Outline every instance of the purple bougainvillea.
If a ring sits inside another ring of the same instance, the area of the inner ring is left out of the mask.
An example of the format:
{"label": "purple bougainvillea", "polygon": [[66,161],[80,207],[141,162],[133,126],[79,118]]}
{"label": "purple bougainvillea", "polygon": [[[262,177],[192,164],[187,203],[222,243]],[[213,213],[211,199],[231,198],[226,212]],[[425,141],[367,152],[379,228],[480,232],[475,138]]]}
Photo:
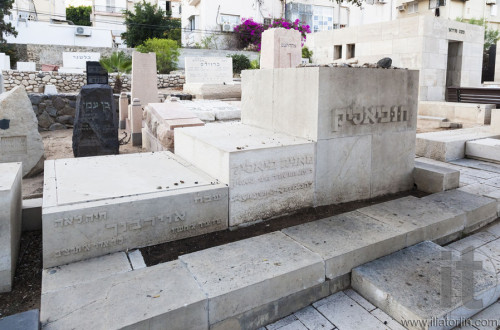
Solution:
{"label": "purple bougainvillea", "polygon": [[285,19],[278,19],[274,21],[271,25],[267,26],[260,23],[256,22],[251,18],[247,19],[243,18],[242,23],[234,28],[234,31],[237,35],[239,39],[241,48],[244,48],[250,45],[255,46],[260,52],[261,46],[261,38],[262,34],[266,29],[271,28],[279,28],[292,29],[296,30],[300,32],[302,36],[302,46],[307,39],[307,34],[311,32],[310,26],[305,24],[301,24],[300,20],[298,19],[293,22],[289,21]]}

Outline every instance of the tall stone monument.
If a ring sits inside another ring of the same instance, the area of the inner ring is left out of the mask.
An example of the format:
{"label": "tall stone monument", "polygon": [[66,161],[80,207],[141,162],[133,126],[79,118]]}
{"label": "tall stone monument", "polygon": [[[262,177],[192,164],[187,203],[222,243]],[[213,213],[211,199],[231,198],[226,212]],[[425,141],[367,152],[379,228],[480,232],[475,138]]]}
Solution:
{"label": "tall stone monument", "polygon": [[132,73],[131,94],[132,100],[138,98],[143,106],[149,103],[154,103],[158,102],[157,74],[156,63],[156,53],[145,53],[133,52],[132,59]]}
{"label": "tall stone monument", "polygon": [[276,28],[278,29],[270,29],[265,31],[262,35],[261,62],[260,65],[261,69],[286,68],[294,68],[301,64],[302,58],[302,44],[301,33],[292,29]]}
{"label": "tall stone monument", "polygon": [[38,174],[43,170],[44,154],[44,148],[41,136],[38,131],[38,122],[30,101],[24,87],[18,86],[10,91],[0,94],[0,163],[22,162],[23,168],[22,172],[24,177]]}
{"label": "tall stone monument", "polygon": [[118,121],[113,96],[112,88],[108,85],[100,85],[94,84],[83,86],[77,100],[75,122],[73,134],[73,152],[75,157],[79,157],[118,154],[119,150],[118,131]]}

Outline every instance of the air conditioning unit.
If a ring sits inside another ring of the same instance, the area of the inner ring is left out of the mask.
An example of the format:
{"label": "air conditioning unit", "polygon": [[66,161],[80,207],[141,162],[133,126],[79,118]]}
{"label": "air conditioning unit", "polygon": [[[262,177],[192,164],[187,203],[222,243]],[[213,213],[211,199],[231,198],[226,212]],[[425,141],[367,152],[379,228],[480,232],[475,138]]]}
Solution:
{"label": "air conditioning unit", "polygon": [[399,5],[401,6],[397,6],[397,9],[400,11],[405,11],[406,9],[405,5]]}
{"label": "air conditioning unit", "polygon": [[225,32],[233,32],[235,25],[233,24],[227,23],[223,23],[222,26],[222,31]]}
{"label": "air conditioning unit", "polygon": [[383,4],[387,3],[387,0],[378,0],[377,3]]}
{"label": "air conditioning unit", "polygon": [[86,27],[79,26],[75,28],[75,35],[78,36],[91,36],[92,34],[92,30],[90,28]]}
{"label": "air conditioning unit", "polygon": [[486,0],[486,4],[489,5],[495,5],[496,4],[496,0]]}

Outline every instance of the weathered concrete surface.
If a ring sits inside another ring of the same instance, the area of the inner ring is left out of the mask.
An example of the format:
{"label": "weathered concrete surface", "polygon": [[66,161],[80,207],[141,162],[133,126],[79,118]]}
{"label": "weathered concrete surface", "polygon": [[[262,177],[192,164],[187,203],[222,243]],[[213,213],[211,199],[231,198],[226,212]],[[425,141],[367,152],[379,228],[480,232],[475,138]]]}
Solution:
{"label": "weathered concrete surface", "polygon": [[394,200],[359,209],[358,211],[406,233],[406,246],[410,246],[426,240],[435,240],[442,239],[454,234],[459,233],[464,229],[465,219],[465,211],[449,208],[434,202],[421,199],[411,196]]}
{"label": "weathered concrete surface", "polygon": [[[429,321],[434,318],[439,321],[444,319],[457,320],[463,317],[470,317],[497,300],[500,294],[496,289],[497,282],[495,274],[482,270],[475,270],[473,277],[465,277],[470,281],[465,285],[474,285],[470,295],[462,290],[462,272],[458,266],[460,261],[458,255],[431,242],[426,241],[354,269],[352,275],[352,287],[372,303],[391,316],[400,323],[405,320],[414,320]],[[413,326],[407,325],[409,329],[427,329],[432,327],[428,326]],[[474,298],[482,301],[482,307],[472,305]],[[449,292],[444,291],[443,282],[449,283]]]}
{"label": "weathered concrete surface", "polygon": [[44,151],[44,147],[41,136],[38,131],[38,122],[30,100],[23,86],[18,86],[8,92],[0,94],[0,163],[22,162],[23,166],[23,177],[35,175],[43,171]]}
{"label": "weathered concrete surface", "polygon": [[133,270],[125,252],[120,252],[112,254],[66,265],[42,270],[42,295],[49,292],[62,290],[75,285],[81,285],[109,277],[127,272]]}
{"label": "weathered concrete surface", "polygon": [[250,126],[232,123],[221,123],[200,127],[175,129],[175,146],[176,154],[190,162],[205,172],[229,186],[229,226],[236,226],[241,224],[284,214],[299,209],[313,206],[314,196],[315,144],[311,141]]}
{"label": "weathered concrete surface", "polygon": [[183,92],[189,94],[194,95],[198,99],[210,100],[233,99],[241,99],[242,91],[242,85],[238,83],[221,85],[223,84],[213,84],[191,83],[187,83],[183,85]]}
{"label": "weathered concrete surface", "polygon": [[417,189],[429,193],[435,193],[457,188],[459,187],[460,175],[460,171],[438,166],[421,162],[417,159],[415,162],[415,167],[413,175]]}
{"label": "weathered concrete surface", "polygon": [[282,233],[276,232],[185,255],[179,257],[196,279],[209,301],[209,323],[214,324],[245,312],[259,306],[271,303],[279,299],[321,284],[325,279],[324,263],[320,256],[310,251]]}
{"label": "weathered concrete surface", "polygon": [[496,106],[493,104],[478,104],[460,103],[448,102],[426,101],[420,101],[418,107],[418,114],[424,116],[443,117],[452,122],[461,122],[465,123],[486,125],[490,124],[492,111]]}
{"label": "weathered concrete surface", "polygon": [[500,162],[500,139],[487,138],[471,141],[466,142],[466,149],[465,153],[467,157],[476,159],[480,159],[498,163]]}
{"label": "weathered concrete surface", "polygon": [[479,196],[458,190],[449,191],[433,194],[422,198],[422,200],[440,204],[445,208],[455,209],[459,212],[465,212],[465,224],[464,231],[467,233],[472,231],[491,222],[497,218],[497,203],[494,199]]}
{"label": "weathered concrete surface", "polygon": [[29,311],[9,316],[4,318],[0,320],[0,329],[11,330],[40,330],[39,313],[39,309],[35,309]]}
{"label": "weathered concrete surface", "polygon": [[[111,156],[47,161],[45,175],[43,214],[43,243],[44,267],[46,268],[108,254],[198,235],[227,228],[228,208],[228,188],[185,161],[169,152],[158,152]],[[91,177],[85,173],[92,173]]]}
{"label": "weathered concrete surface", "polygon": [[40,319],[44,328],[48,330],[85,329],[161,329],[168,325],[168,329],[184,330],[189,329],[208,329],[208,301],[193,277],[181,262],[177,261],[170,262],[82,284],[76,284],[61,290],[42,294]]}
{"label": "weathered concrete surface", "polygon": [[477,127],[473,128],[469,128],[452,130],[417,134],[416,145],[416,155],[446,162],[453,160],[460,159],[465,157],[465,145],[467,141],[477,140],[479,139],[497,137],[498,133],[491,131],[489,127]]}
{"label": "weathered concrete surface", "polygon": [[0,292],[9,292],[12,288],[19,250],[22,222],[22,192],[21,188],[22,182],[22,163],[1,163],[0,166],[0,256]]}
{"label": "weathered concrete surface", "polygon": [[326,277],[332,279],[350,272],[353,268],[386,255],[390,254],[406,247],[406,233],[360,213],[355,211],[285,229],[281,231],[312,251],[317,253],[325,260]]}

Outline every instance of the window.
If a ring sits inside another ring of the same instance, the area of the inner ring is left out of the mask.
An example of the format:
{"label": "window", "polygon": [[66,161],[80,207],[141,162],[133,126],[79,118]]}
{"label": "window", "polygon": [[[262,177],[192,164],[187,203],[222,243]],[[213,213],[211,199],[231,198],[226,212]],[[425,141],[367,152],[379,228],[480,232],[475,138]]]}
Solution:
{"label": "window", "polygon": [[446,0],[429,0],[429,9],[434,9],[439,7],[447,5],[446,4]]}
{"label": "window", "polygon": [[272,22],[271,18],[264,18],[264,25],[268,26],[272,24]]}
{"label": "window", "polygon": [[114,12],[115,2],[114,0],[106,0],[106,12]]}
{"label": "window", "polygon": [[289,20],[294,21],[299,18],[302,24],[306,24],[312,26],[313,26],[313,6],[305,4],[297,3],[286,3],[285,18]]}
{"label": "window", "polygon": [[220,16],[220,24],[230,24],[235,26],[240,24],[241,23],[240,18],[240,16],[234,15],[226,15],[224,14]]}
{"label": "window", "polygon": [[407,2],[407,10],[408,14],[418,13],[418,1]]}
{"label": "window", "polygon": [[346,51],[347,51],[346,55],[346,59],[354,58],[355,56],[355,44],[347,44]]}
{"label": "window", "polygon": [[182,5],[179,5],[179,14],[182,14]]}
{"label": "window", "polygon": [[191,31],[192,31],[196,30],[197,26],[197,16],[191,16],[189,19],[189,27]]}
{"label": "window", "polygon": [[172,8],[171,3],[171,1],[166,1],[166,12],[171,12]]}
{"label": "window", "polygon": [[342,57],[342,45],[335,45],[334,48],[334,60],[341,59]]}
{"label": "window", "polygon": [[313,6],[313,31],[315,32],[331,30],[333,29],[333,18],[334,12],[333,7],[319,6]]}

